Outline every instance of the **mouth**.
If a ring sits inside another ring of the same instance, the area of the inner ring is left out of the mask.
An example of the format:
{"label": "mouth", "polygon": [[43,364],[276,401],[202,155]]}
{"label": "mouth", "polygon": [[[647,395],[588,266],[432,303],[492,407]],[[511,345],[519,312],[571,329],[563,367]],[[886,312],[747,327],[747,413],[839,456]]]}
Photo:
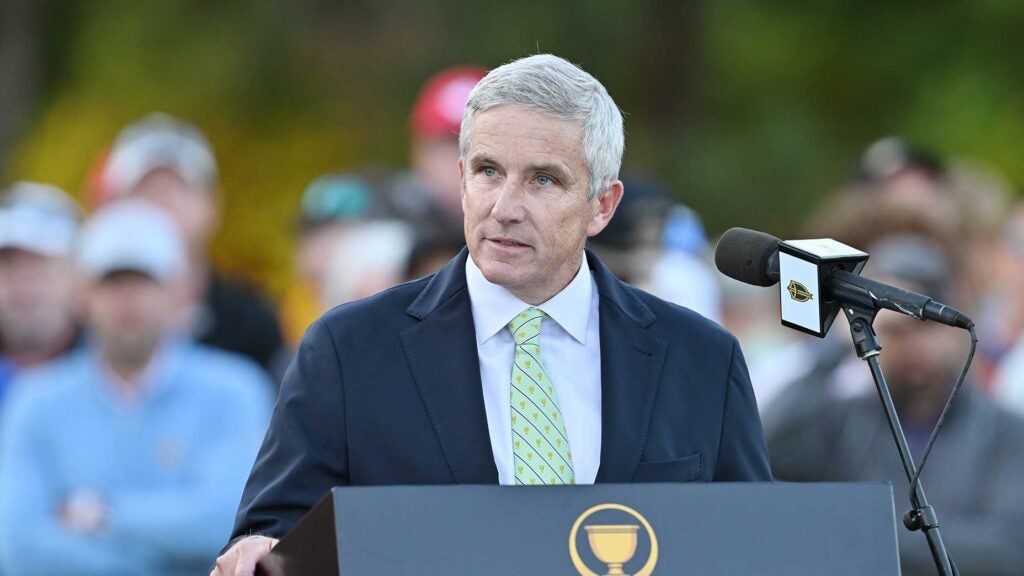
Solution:
{"label": "mouth", "polygon": [[493,247],[493,248],[503,252],[511,252],[515,253],[524,251],[530,248],[530,245],[524,243],[514,239],[506,237],[486,237],[487,243]]}
{"label": "mouth", "polygon": [[486,240],[502,247],[513,248],[524,248],[529,247],[529,245],[511,238],[503,237],[487,237]]}

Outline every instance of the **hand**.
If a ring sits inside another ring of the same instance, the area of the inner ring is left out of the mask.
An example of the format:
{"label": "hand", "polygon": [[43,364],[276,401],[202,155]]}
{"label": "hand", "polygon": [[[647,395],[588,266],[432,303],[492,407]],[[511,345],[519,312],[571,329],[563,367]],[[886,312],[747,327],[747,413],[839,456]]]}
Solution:
{"label": "hand", "polygon": [[255,535],[244,538],[238,541],[216,560],[215,567],[209,576],[254,576],[256,563],[264,556],[278,543],[278,539]]}
{"label": "hand", "polygon": [[105,501],[100,493],[91,489],[77,489],[71,492],[59,512],[60,521],[67,527],[73,531],[82,534],[91,534],[101,529],[105,522],[107,513]]}

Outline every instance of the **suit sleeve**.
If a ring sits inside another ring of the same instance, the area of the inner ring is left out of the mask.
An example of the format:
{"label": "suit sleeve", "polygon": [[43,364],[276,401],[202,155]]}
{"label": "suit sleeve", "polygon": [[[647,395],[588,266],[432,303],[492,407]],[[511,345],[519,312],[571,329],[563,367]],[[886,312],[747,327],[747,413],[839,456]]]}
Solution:
{"label": "suit sleeve", "polygon": [[721,436],[714,479],[716,481],[772,481],[768,455],[760,419],[747,368],[738,343],[733,339],[722,422]]}
{"label": "suit sleeve", "polygon": [[291,364],[285,374],[270,425],[243,493],[232,537],[257,534],[281,538],[331,487],[348,484],[348,476],[345,409],[342,376],[338,352],[333,335],[322,319],[318,320],[307,331]]}

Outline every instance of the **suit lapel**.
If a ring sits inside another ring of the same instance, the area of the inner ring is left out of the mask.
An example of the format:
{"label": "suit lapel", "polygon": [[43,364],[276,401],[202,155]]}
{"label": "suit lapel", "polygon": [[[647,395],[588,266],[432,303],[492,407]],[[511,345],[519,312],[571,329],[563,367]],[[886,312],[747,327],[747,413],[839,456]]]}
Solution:
{"label": "suit lapel", "polygon": [[668,345],[645,330],[656,318],[649,308],[633,295],[627,292],[621,283],[594,257],[588,254],[600,298],[599,313],[601,347],[602,429],[600,468],[596,479],[598,483],[631,482],[640,461],[646,441]]}
{"label": "suit lapel", "polygon": [[498,476],[491,447],[483,395],[472,314],[465,279],[465,261],[467,253],[465,249],[434,277],[406,312],[422,320],[401,333],[402,343],[414,378],[455,483],[497,484]]}

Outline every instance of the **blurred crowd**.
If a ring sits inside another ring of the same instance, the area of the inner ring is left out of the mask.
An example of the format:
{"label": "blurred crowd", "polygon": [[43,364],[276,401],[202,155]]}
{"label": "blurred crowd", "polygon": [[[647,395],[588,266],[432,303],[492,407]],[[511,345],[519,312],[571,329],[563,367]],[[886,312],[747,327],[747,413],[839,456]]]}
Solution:
{"label": "blurred crowd", "polygon": [[[435,271],[463,248],[458,135],[465,100],[485,70],[460,66],[427,80],[409,117],[410,167],[400,172],[369,170],[321,175],[304,190],[295,228],[294,283],[276,304],[254,287],[217,271],[208,254],[221,217],[216,154],[201,130],[180,119],[156,113],[124,128],[94,170],[89,183],[89,215],[66,192],[41,182],[15,182],[0,195],[0,574],[203,574],[227,539],[241,490],[268,421],[277,384],[307,325],[328,309]],[[950,551],[964,574],[1017,574],[1024,562],[1024,494],[1014,483],[1024,477],[1024,231],[1024,209],[998,174],[975,162],[940,157],[898,138],[884,138],[851,164],[851,177],[827,195],[799,237],[830,237],[872,254],[863,274],[935,297],[968,313],[977,321],[980,346],[964,390],[952,409],[923,478]],[[620,278],[721,323],[740,338],[759,400],[776,479],[786,481],[892,481],[898,514],[906,507],[907,485],[867,367],[855,356],[841,317],[824,340],[781,327],[777,289],[754,288],[726,279],[709,265],[713,248],[698,215],[655,176],[626,173],[626,195],[613,222],[589,245]],[[968,353],[966,332],[882,312],[876,320],[885,371],[912,449],[919,456]],[[899,531],[904,574],[933,573],[923,536]]]}

